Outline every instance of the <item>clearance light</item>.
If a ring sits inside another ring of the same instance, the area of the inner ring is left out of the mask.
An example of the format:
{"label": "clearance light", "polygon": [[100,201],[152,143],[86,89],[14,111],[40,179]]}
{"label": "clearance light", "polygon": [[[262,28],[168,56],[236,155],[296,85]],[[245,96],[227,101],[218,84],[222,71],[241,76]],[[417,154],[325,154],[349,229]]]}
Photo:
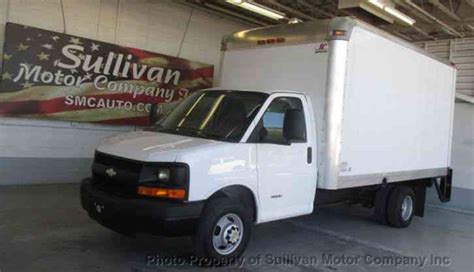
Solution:
{"label": "clearance light", "polygon": [[249,0],[226,0],[226,2],[237,6],[253,12],[267,17],[275,20],[279,20],[285,18],[286,16],[285,14],[272,9]]}
{"label": "clearance light", "polygon": [[137,192],[140,195],[155,197],[159,197],[177,199],[184,199],[185,197],[185,190],[183,189],[173,189],[161,188],[153,187],[139,186]]}
{"label": "clearance light", "polygon": [[333,35],[331,36],[345,36],[347,33],[347,31],[343,30],[333,30],[331,34]]}
{"label": "clearance light", "polygon": [[369,3],[375,6],[380,9],[381,9],[398,19],[408,24],[409,25],[413,25],[416,21],[412,18],[401,12],[392,7],[385,5],[377,0],[368,0]]}
{"label": "clearance light", "polygon": [[286,42],[286,39],[283,37],[280,37],[276,38],[271,38],[257,41],[257,45],[264,45],[269,44],[282,43]]}

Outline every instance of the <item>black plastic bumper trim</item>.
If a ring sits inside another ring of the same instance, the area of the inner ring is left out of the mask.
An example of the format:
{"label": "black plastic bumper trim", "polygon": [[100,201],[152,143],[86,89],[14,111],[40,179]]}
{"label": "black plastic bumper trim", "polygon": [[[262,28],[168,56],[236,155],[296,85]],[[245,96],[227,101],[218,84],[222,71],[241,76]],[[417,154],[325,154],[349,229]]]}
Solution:
{"label": "black plastic bumper trim", "polygon": [[90,217],[106,227],[123,234],[132,235],[139,233],[145,233],[157,235],[172,236],[180,236],[193,234],[204,205],[204,201],[188,202],[181,202],[158,199],[141,198],[138,196],[135,198],[126,198],[98,190],[92,183],[92,179],[89,178],[82,181],[81,186],[81,205],[88,213]]}

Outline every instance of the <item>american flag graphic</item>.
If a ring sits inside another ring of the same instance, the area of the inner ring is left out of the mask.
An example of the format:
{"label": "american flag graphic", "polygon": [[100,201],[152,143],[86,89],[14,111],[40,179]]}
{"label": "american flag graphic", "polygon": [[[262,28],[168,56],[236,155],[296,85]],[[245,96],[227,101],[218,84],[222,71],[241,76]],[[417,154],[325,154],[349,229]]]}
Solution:
{"label": "american flag graphic", "polygon": [[0,116],[10,116],[115,124],[147,125],[149,105],[153,103],[160,104],[165,111],[191,92],[212,86],[213,66],[206,64],[175,57],[64,34],[12,23],[7,23],[0,88]]}

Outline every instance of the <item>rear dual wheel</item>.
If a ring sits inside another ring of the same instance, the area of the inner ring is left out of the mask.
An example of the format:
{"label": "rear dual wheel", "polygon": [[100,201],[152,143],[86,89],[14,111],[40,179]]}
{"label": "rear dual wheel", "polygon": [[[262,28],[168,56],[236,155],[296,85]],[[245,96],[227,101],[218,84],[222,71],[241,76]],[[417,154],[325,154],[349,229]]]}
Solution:
{"label": "rear dual wheel", "polygon": [[396,186],[391,192],[388,200],[387,211],[387,216],[388,222],[391,226],[399,228],[403,228],[409,226],[411,222],[414,213],[415,201],[415,194],[414,190],[410,187],[406,186]]}

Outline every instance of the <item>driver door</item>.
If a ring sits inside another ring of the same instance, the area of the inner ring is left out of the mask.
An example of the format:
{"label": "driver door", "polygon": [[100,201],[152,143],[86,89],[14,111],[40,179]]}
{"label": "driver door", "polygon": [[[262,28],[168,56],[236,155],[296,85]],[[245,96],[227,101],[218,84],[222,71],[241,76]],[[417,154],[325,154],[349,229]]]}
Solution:
{"label": "driver door", "polygon": [[311,213],[313,209],[313,203],[316,189],[317,169],[316,162],[313,158],[313,154],[315,141],[309,141],[315,137],[307,137],[312,135],[310,114],[308,110],[307,101],[303,95],[291,94],[275,96],[267,105],[257,124],[249,138],[248,142],[256,143],[257,149],[258,193],[260,207],[259,212],[259,222],[276,220]]}

